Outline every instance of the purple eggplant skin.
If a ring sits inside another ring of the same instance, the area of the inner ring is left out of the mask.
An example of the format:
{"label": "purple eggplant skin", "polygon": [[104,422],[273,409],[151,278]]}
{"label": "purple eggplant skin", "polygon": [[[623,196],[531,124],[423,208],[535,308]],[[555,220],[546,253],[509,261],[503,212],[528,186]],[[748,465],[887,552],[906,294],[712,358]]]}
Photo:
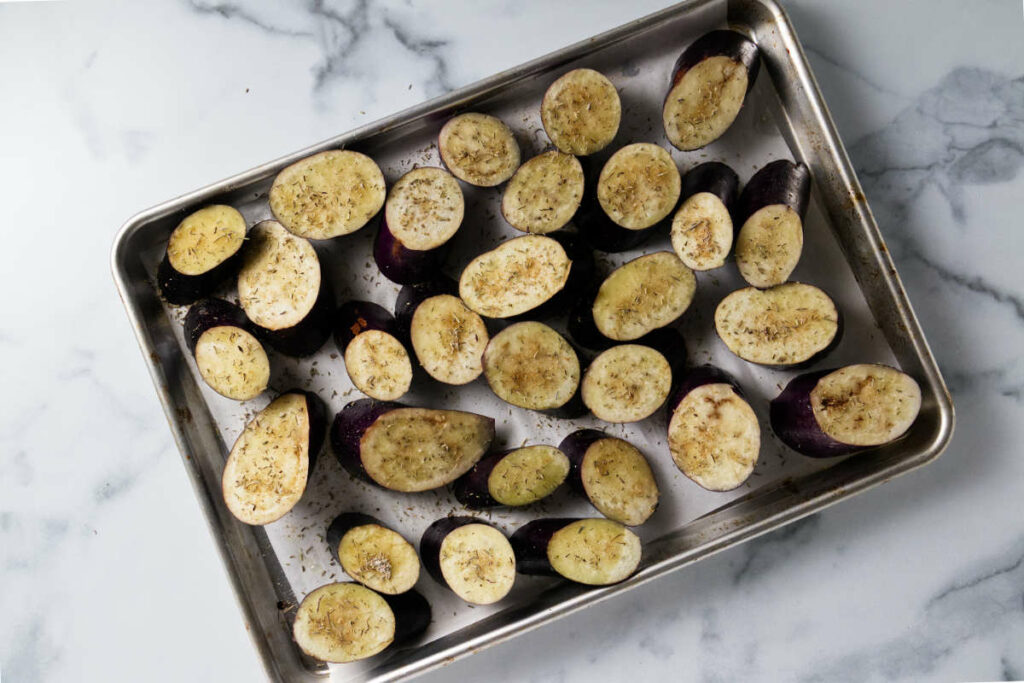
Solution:
{"label": "purple eggplant skin", "polygon": [[368,483],[376,484],[365,471],[360,457],[360,443],[364,432],[382,415],[391,410],[404,407],[402,404],[367,398],[350,402],[335,416],[331,431],[332,449],[341,466],[353,476]]}
{"label": "purple eggplant skin", "polygon": [[672,71],[672,77],[669,92],[680,81],[687,71],[706,59],[717,56],[725,56],[741,64],[746,68],[748,80],[747,93],[752,89],[760,69],[760,52],[756,44],[741,34],[730,30],[716,30],[705,34],[688,46],[677,60]]}
{"label": "purple eggplant skin", "polygon": [[427,299],[436,296],[446,294],[458,297],[458,284],[452,279],[444,275],[435,273],[435,277],[427,281],[403,286],[396,299],[394,315],[400,332],[407,338],[410,330],[413,317],[418,306]]}
{"label": "purple eggplant skin", "polygon": [[507,455],[515,449],[491,453],[483,457],[470,470],[455,481],[452,487],[453,495],[460,504],[472,509],[484,509],[502,505],[491,496],[489,489],[489,478],[496,465]]}
{"label": "purple eggplant skin", "polygon": [[837,367],[803,374],[791,380],[777,397],[770,402],[769,416],[773,432],[788,446],[802,455],[814,458],[828,458],[851,454],[866,449],[866,447],[847,444],[834,440],[822,431],[814,415],[810,401],[810,394],[821,378],[837,370]]}
{"label": "purple eggplant skin", "polygon": [[382,522],[369,515],[357,512],[346,512],[338,515],[329,525],[326,531],[326,540],[333,558],[341,566],[341,561],[338,555],[339,544],[347,532],[356,527],[372,524],[387,528]]}
{"label": "purple eggplant skin", "polygon": [[676,389],[667,403],[669,420],[677,407],[692,390],[708,384],[729,384],[739,397],[746,401],[743,391],[737,380],[729,373],[713,365],[703,365],[690,368],[682,372],[680,377],[676,384]]}
{"label": "purple eggplant skin", "polygon": [[278,397],[288,394],[296,394],[304,396],[306,400],[309,423],[308,457],[309,461],[307,479],[312,473],[315,465],[323,448],[327,427],[327,419],[328,415],[326,405],[318,395],[312,392],[297,388],[281,392]]}
{"label": "purple eggplant skin", "polygon": [[778,204],[790,206],[802,220],[806,213],[810,197],[811,181],[810,171],[805,164],[784,159],[779,159],[766,165],[756,172],[744,188],[736,204],[734,226],[737,235],[748,218],[763,207]]}
{"label": "purple eggplant skin", "polygon": [[334,328],[334,338],[338,349],[343,355],[347,347],[356,336],[368,330],[379,330],[400,338],[400,332],[394,316],[383,307],[373,302],[353,300],[339,306],[335,315]]}
{"label": "purple eggplant skin", "polygon": [[516,561],[516,568],[519,573],[530,575],[561,576],[552,567],[548,559],[547,548],[552,536],[558,531],[568,525],[581,520],[583,518],[546,518],[532,521],[518,528],[509,539],[514,552]]}
{"label": "purple eggplant skin", "polygon": [[481,524],[492,526],[487,521],[470,516],[444,517],[437,520],[427,527],[422,536],[419,549],[420,557],[424,567],[432,578],[442,585],[447,586],[440,564],[440,553],[442,544],[447,535],[456,529],[469,524]]}
{"label": "purple eggplant skin", "polygon": [[318,351],[331,335],[332,319],[335,305],[333,289],[325,276],[321,281],[321,287],[313,307],[303,320],[293,327],[280,330],[269,330],[255,325],[259,337],[280,353],[294,357],[306,357]]}
{"label": "purple eggplant skin", "polygon": [[167,302],[174,305],[189,305],[210,294],[221,284],[236,274],[241,266],[243,249],[239,248],[232,256],[210,270],[199,275],[187,275],[176,271],[170,263],[166,252],[158,267],[157,276],[157,284],[160,292]]}
{"label": "purple eggplant skin", "polygon": [[567,480],[574,491],[586,497],[586,491],[582,481],[581,473],[584,457],[589,447],[595,442],[609,436],[602,431],[594,429],[581,429],[570,434],[563,439],[558,448],[563,451],[570,461],[570,470]]}
{"label": "purple eggplant skin", "polygon": [[395,618],[395,632],[392,647],[399,647],[408,643],[426,631],[432,620],[431,606],[424,596],[415,590],[415,588],[397,595],[379,594],[391,608]]}
{"label": "purple eggplant skin", "polygon": [[429,250],[416,250],[405,247],[388,228],[386,219],[382,219],[374,242],[373,255],[376,264],[381,273],[391,281],[401,285],[409,285],[430,280],[437,272],[445,252],[445,245]]}
{"label": "purple eggplant skin", "polygon": [[728,211],[732,211],[739,193],[739,178],[733,169],[721,162],[705,162],[691,169],[682,179],[681,202],[685,201],[695,194],[706,192],[712,194],[718,198]]}
{"label": "purple eggplant skin", "polygon": [[196,303],[189,308],[183,323],[184,337],[190,351],[194,354],[197,343],[202,334],[213,327],[225,326],[236,327],[257,336],[257,331],[240,307],[223,299],[211,298]]}

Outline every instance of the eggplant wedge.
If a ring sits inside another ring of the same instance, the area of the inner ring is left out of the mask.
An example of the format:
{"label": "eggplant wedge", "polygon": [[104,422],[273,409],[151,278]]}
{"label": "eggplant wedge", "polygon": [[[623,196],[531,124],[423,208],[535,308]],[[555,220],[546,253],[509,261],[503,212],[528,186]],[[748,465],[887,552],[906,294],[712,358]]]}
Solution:
{"label": "eggplant wedge", "polygon": [[519,528],[510,539],[515,554],[518,571],[523,574],[559,576],[581,584],[601,586],[619,583],[633,574],[639,565],[642,555],[642,545],[638,536],[626,527],[609,519],[591,518],[549,518],[530,522]]}
{"label": "eggplant wedge", "polygon": [[484,521],[473,517],[443,517],[427,527],[421,539],[420,552],[425,569],[437,582],[453,591],[460,598],[470,604],[487,605],[497,602],[506,596],[514,585],[516,574],[515,555],[508,540],[500,530]]}
{"label": "eggplant wedge", "polygon": [[184,335],[201,375],[208,386],[222,396],[241,401],[257,398],[267,387],[270,376],[270,364],[266,351],[256,335],[252,325],[240,307],[221,299],[208,299],[191,306],[184,320]]}
{"label": "eggplant wedge", "polygon": [[573,264],[564,247],[555,238],[539,235],[524,235],[504,242],[494,249],[475,258],[463,270],[459,283],[460,296],[468,307],[482,316],[493,318],[511,318],[535,309],[551,299],[568,285]]}
{"label": "eggplant wedge", "polygon": [[174,305],[188,305],[207,295],[236,272],[241,262],[242,247],[246,237],[246,225],[244,217],[235,208],[224,205],[212,205],[199,210],[185,217],[170,235],[164,257],[158,266],[157,281],[160,292],[167,301]]}
{"label": "eggplant wedge", "polygon": [[737,198],[739,183],[738,175],[728,166],[719,162],[706,162],[695,167],[684,176],[682,183],[682,203],[673,218],[670,232],[673,249],[686,266],[696,271],[705,271],[723,266],[732,249],[734,234],[734,228],[731,214]]}
{"label": "eggplant wedge", "polygon": [[716,30],[703,35],[691,44],[678,59],[673,70],[670,89],[663,105],[663,121],[666,134],[671,144],[678,149],[688,151],[699,149],[719,138],[732,125],[757,77],[760,64],[759,51],[756,45],[741,34],[728,30]]}
{"label": "eggplant wedge", "polygon": [[379,593],[390,595],[396,595],[411,590],[417,581],[420,573],[420,562],[415,548],[398,533],[371,516],[355,512],[348,512],[337,516],[328,527],[326,534],[327,543],[334,557],[345,572],[355,581]]}
{"label": "eggplant wedge", "polygon": [[347,373],[356,388],[372,398],[384,401],[397,400],[409,390],[412,381],[413,371],[409,354],[401,340],[402,335],[397,322],[390,312],[376,304],[364,301],[351,301],[341,305],[337,311],[334,332],[336,345],[343,355]]}
{"label": "eggplant wedge", "polygon": [[640,421],[655,413],[667,401],[672,385],[672,366],[663,354],[652,347],[640,344],[620,344],[605,350],[590,363],[583,376],[581,387],[582,400],[589,410],[599,419],[613,423],[628,423]]}
{"label": "eggplant wedge", "polygon": [[490,454],[483,458],[470,470],[454,483],[453,492],[457,500],[465,506],[475,509],[481,509],[499,506],[517,507],[532,504],[550,495],[565,481],[570,469],[569,460],[561,450],[552,446],[542,445],[533,445]]}
{"label": "eggplant wedge", "polygon": [[558,446],[567,456],[571,464],[569,480],[573,488],[588,499],[603,516],[626,526],[638,526],[647,521],[654,513],[658,505],[660,494],[652,469],[643,454],[627,441],[609,436],[599,430],[585,429],[571,433]]}
{"label": "eggplant wedge", "polygon": [[792,380],[771,404],[770,417],[773,430],[780,439],[797,452],[810,457],[823,458],[850,454],[891,443],[906,434],[918,416],[922,401],[920,386],[912,377],[891,367],[874,364],[859,364],[836,369],[819,371],[802,375]]}
{"label": "eggplant wedge", "polygon": [[483,319],[468,307],[456,296],[441,294],[424,300],[416,307],[410,327],[410,338],[413,349],[420,364],[429,375],[440,382],[453,385],[464,385],[474,380],[483,373],[483,355],[490,338]]}
{"label": "eggplant wedge", "polygon": [[495,187],[511,178],[520,165],[520,149],[512,131],[506,124],[496,117],[480,113],[465,113],[456,116],[445,123],[439,134],[438,147],[441,159],[447,169],[457,178],[471,185],[483,187]]}
{"label": "eggplant wedge", "polygon": [[512,324],[491,338],[484,352],[483,361],[484,376],[493,392],[506,403],[527,409],[541,411],[552,411],[566,407],[577,396],[581,373],[580,361],[573,347],[557,331],[542,323],[530,321]]}
{"label": "eggplant wedge", "polygon": [[616,136],[621,120],[621,102],[616,88],[606,76],[592,69],[580,68],[565,73],[551,84],[546,91],[541,104],[541,118],[545,131],[552,142],[561,152],[578,156],[591,155],[607,147]]}
{"label": "eggplant wedge", "polygon": [[294,389],[280,395],[254,417],[246,426],[231,448],[222,476],[222,493],[229,511],[239,520],[249,525],[265,525],[280,519],[296,505],[304,493],[307,482],[323,444],[326,425],[326,407],[314,393]]}
{"label": "eggplant wedge", "polygon": [[387,489],[402,492],[419,492],[438,488],[451,483],[464,474],[488,451],[495,434],[494,419],[469,412],[408,407],[397,403],[361,399],[349,403],[336,415],[331,432],[332,447],[341,465],[354,476]]}
{"label": "eggplant wedge", "polygon": [[551,233],[565,226],[575,215],[581,203],[584,192],[584,173],[580,163],[573,155],[553,150],[538,155],[523,163],[513,176],[504,191],[501,207],[503,216],[510,225],[523,232],[538,234]]}
{"label": "eggplant wedge", "polygon": [[621,266],[610,274],[599,287],[591,308],[593,323],[602,335],[617,342],[637,340],[653,330],[669,325],[683,315],[690,305],[696,292],[696,277],[673,252],[663,251],[639,257]]}

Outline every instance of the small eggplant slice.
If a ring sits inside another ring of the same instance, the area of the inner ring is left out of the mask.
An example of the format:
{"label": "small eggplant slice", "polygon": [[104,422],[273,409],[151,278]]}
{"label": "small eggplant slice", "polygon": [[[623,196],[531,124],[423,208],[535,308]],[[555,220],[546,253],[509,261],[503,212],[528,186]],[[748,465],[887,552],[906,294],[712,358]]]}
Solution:
{"label": "small eggplant slice", "polygon": [[912,377],[891,367],[874,364],[860,364],[805,374],[793,379],[771,404],[770,417],[773,430],[783,442],[801,454],[812,457],[830,457],[849,454],[890,443],[905,435],[919,415],[922,401],[920,386]]}
{"label": "small eggplant slice", "polygon": [[459,597],[470,604],[485,605],[493,604],[506,596],[514,585],[516,572],[515,555],[508,540],[500,530],[482,520],[466,516],[442,518],[434,522],[425,530],[420,543],[420,554],[427,572],[439,583],[449,588]]}
{"label": "small eggplant slice", "polygon": [[423,282],[403,286],[396,299],[394,314],[400,330],[404,337],[408,337],[413,317],[418,306],[428,298],[444,294],[458,296],[458,283],[444,275],[438,274],[433,278]]}
{"label": "small eggplant slice", "polygon": [[376,264],[384,276],[398,284],[411,284],[428,280],[436,276],[444,252],[443,248],[456,233],[463,220],[465,204],[461,188],[453,176],[442,168],[422,167],[406,173],[392,187],[385,205],[384,217],[377,235],[373,253]]}
{"label": "small eggplant slice", "polygon": [[255,335],[252,325],[240,307],[221,299],[209,299],[191,306],[184,320],[184,334],[199,371],[205,382],[215,391],[225,397],[240,401],[252,399],[261,394],[267,387],[270,375],[270,364],[265,350]]}
{"label": "small eggplant slice", "polygon": [[330,524],[326,533],[327,542],[333,555],[346,573],[357,582],[379,593],[393,595],[403,593],[413,588],[419,577],[420,561],[414,547],[399,534],[371,516],[360,513],[349,512],[339,515]]}
{"label": "small eggplant slice", "polygon": [[580,162],[572,155],[552,150],[534,157],[524,163],[515,173],[505,189],[501,207],[505,220],[516,229],[526,233],[545,234],[558,230],[563,227],[572,219],[580,205],[584,191],[584,175]]}
{"label": "small eggplant slice", "polygon": [[642,546],[639,537],[628,528],[609,519],[591,518],[552,518],[532,521],[519,528],[510,539],[515,554],[518,571],[523,574],[558,576],[586,585],[609,585],[623,581],[636,571],[642,557]]}
{"label": "small eggplant slice", "polygon": [[638,526],[647,521],[656,510],[661,495],[649,463],[642,453],[627,441],[609,436],[598,430],[584,429],[572,433],[561,442],[560,448],[568,457],[572,468],[568,479],[575,490],[585,496],[602,515],[627,526]]}
{"label": "small eggplant slice", "polygon": [[411,344],[420,364],[432,378],[444,383],[454,385],[464,385],[479,377],[483,370],[483,353],[489,341],[488,331],[481,317],[469,308],[456,296],[441,294],[425,300],[416,307],[410,327]]}
{"label": "small eggplant slice", "polygon": [[318,660],[334,663],[347,663],[372,657],[392,645],[399,646],[422,634],[430,624],[431,612],[429,604],[423,596],[414,591],[392,596],[383,596],[357,583],[343,582],[321,586],[307,595],[296,610],[292,636],[303,652]]}
{"label": "small eggplant slice", "polygon": [[550,85],[543,98],[541,108],[542,123],[549,138],[561,152],[578,156],[585,156],[593,154],[608,146],[617,134],[621,119],[621,102],[616,88],[606,76],[592,69],[580,68],[565,73]]}
{"label": "small eggplant slice", "polygon": [[838,344],[842,333],[841,315],[830,297],[819,288],[803,283],[791,282],[763,290],[750,287],[731,292],[719,303],[715,313],[715,325],[718,335],[732,352],[746,361],[773,367],[790,368],[809,364],[825,356]]}
{"label": "small eggplant slice", "polygon": [[668,397],[672,383],[672,371],[670,363],[663,354],[651,347],[639,344],[621,344],[610,348],[597,356],[590,364],[584,374],[581,385],[582,400],[589,410],[599,419],[613,423],[628,423],[640,421],[655,413],[665,402]]}
{"label": "small eggplant slice", "polygon": [[487,455],[454,483],[453,490],[456,499],[465,506],[476,509],[482,509],[501,505],[514,507],[528,505],[543,499],[555,491],[567,477],[571,465],[564,453],[555,447],[543,445],[533,445]]}
{"label": "small eggplant slice", "polygon": [[760,452],[760,429],[756,415],[744,398],[735,380],[727,373],[713,366],[702,366],[690,370],[685,374],[670,404],[670,417],[668,429],[668,443],[673,460],[682,473],[702,487],[712,491],[729,491],[742,485],[752,473]]}
{"label": "small eggplant slice", "polygon": [[729,30],[717,30],[706,34],[696,40],[682,53],[673,70],[671,88],[667,94],[663,109],[663,121],[667,137],[673,146],[684,151],[696,150],[716,140],[732,125],[756,79],[759,69],[759,50],[753,42],[740,34]]}
{"label": "small eggplant slice", "polygon": [[340,306],[336,315],[334,334],[336,345],[343,354],[347,373],[356,388],[372,398],[384,401],[396,400],[408,391],[412,381],[413,372],[409,354],[401,340],[402,335],[396,320],[386,309],[374,303],[363,301],[351,301]]}
{"label": "small eggplant slice", "polygon": [[447,485],[465,473],[487,452],[494,437],[494,419],[469,412],[406,407],[398,403],[361,399],[349,403],[335,417],[331,433],[332,446],[339,461],[351,474],[387,489],[403,492],[427,491]]}
{"label": "small eggplant slice", "polygon": [[175,305],[188,305],[209,294],[220,284],[234,274],[240,264],[242,249],[246,233],[245,219],[235,208],[224,205],[212,205],[199,210],[184,218],[170,235],[165,254],[158,268],[157,280],[160,291],[168,302]]}
{"label": "small eggplant slice", "polygon": [[671,241],[675,252],[686,266],[697,271],[705,271],[723,266],[732,248],[734,229],[731,213],[737,195],[739,183],[737,174],[728,166],[719,162],[706,162],[690,170],[683,179],[681,196],[683,200],[673,219],[671,229]]}
{"label": "small eggplant slice", "polygon": [[786,282],[795,268],[801,256],[803,243],[803,220],[809,200],[811,179],[806,165],[785,160],[778,160],[766,165],[755,174],[745,187],[738,201],[736,225],[740,226],[736,239],[736,260],[740,273],[748,283],[755,287],[766,288]]}
{"label": "small eggplant slice", "polygon": [[509,318],[535,309],[559,293],[569,282],[572,263],[563,246],[555,239],[540,235],[525,235],[505,242],[494,249],[477,257],[464,268],[459,281],[459,293],[466,305],[480,315],[491,318]]}
{"label": "small eggplant slice", "polygon": [[314,393],[295,390],[281,394],[250,421],[232,447],[223,471],[222,489],[225,502],[230,512],[239,520],[249,525],[265,525],[280,519],[297,504],[303,494],[309,476],[323,443],[326,424],[326,407]]}
{"label": "small eggplant slice", "polygon": [[283,169],[276,177],[269,192],[269,204],[274,217],[290,232],[300,237],[320,240],[350,234],[363,227],[379,213],[384,204],[386,193],[385,179],[378,165],[369,156],[350,150],[330,150],[307,157]]}
{"label": "small eggplant slice", "polygon": [[574,349],[557,331],[542,323],[529,321],[512,324],[494,336],[487,345],[483,358],[483,373],[493,392],[505,402],[523,408],[540,411],[559,409],[568,404],[578,393],[581,371],[579,359]]}
{"label": "small eggplant slice", "polygon": [[497,186],[510,178],[520,166],[520,149],[513,133],[507,125],[496,117],[479,113],[464,113],[449,120],[440,131],[438,145],[441,160],[455,177],[469,184],[484,187]]}
{"label": "small eggplant slice", "polygon": [[614,270],[600,286],[592,306],[593,321],[599,332],[609,339],[620,341],[636,340],[653,330],[663,327],[677,320],[688,309],[696,291],[696,277],[673,252],[663,251],[639,257]]}

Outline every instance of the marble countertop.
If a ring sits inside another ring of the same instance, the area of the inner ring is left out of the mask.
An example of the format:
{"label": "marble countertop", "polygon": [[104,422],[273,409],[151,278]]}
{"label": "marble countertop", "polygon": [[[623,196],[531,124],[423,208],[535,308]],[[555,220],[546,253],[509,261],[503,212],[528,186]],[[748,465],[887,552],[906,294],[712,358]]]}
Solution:
{"label": "marble countertop", "polygon": [[[164,0],[144,3],[68,2],[0,3],[0,182],[2,203],[0,362],[0,678],[5,681],[260,680],[263,674],[112,284],[107,263],[114,231],[133,212],[661,8],[665,0],[413,4],[396,0],[316,1]],[[1019,262],[1024,249],[1024,24],[1019,3],[996,0],[788,0],[789,10],[957,405],[958,423],[953,444],[936,464],[584,612],[426,675],[423,680],[708,680],[895,681],[1024,679],[1024,271]]]}

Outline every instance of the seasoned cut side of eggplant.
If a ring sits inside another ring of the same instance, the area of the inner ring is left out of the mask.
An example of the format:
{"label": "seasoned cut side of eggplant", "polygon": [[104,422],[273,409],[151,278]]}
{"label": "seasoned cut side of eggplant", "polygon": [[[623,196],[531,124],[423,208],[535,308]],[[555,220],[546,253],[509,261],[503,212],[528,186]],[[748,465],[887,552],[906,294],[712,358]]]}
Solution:
{"label": "seasoned cut side of eggplant", "polygon": [[398,533],[382,524],[374,518],[360,513],[343,513],[334,519],[328,528],[326,538],[332,553],[346,573],[354,580],[377,592],[392,595],[403,593],[411,589],[419,578],[420,561],[415,548]]}
{"label": "seasoned cut side of eggplant", "polygon": [[426,528],[421,541],[420,552],[427,570],[435,580],[449,588],[462,599],[471,604],[486,605],[495,603],[506,596],[514,584],[516,572],[515,555],[508,540],[501,531],[481,520],[471,517],[450,517],[438,520]]}
{"label": "seasoned cut side of eggplant", "polygon": [[786,367],[809,363],[824,356],[836,346],[841,336],[841,315],[830,297],[821,290],[811,285],[793,282],[762,290],[751,287],[732,292],[719,303],[715,313],[715,325],[719,336],[733,353],[747,361],[769,366]]}
{"label": "seasoned cut side of eggplant", "polygon": [[532,158],[520,166],[505,189],[502,202],[502,212],[506,221],[515,228],[524,232],[539,234],[550,233],[563,227],[572,219],[580,205],[584,190],[584,179],[582,166],[575,156],[557,151],[548,151]]}
{"label": "seasoned cut side of eggplant", "polygon": [[483,358],[484,374],[492,390],[501,399],[513,405],[531,410],[552,410],[566,405],[577,393],[581,373],[579,360],[571,345],[557,332],[547,325],[533,321],[513,324],[495,335],[486,347]]}
{"label": "seasoned cut side of eggplant", "polygon": [[555,491],[567,477],[570,467],[568,458],[559,449],[544,445],[533,445],[485,456],[468,472],[457,480],[453,488],[454,495],[459,502],[468,507],[479,509],[501,505],[510,506],[522,506],[531,504],[546,497]]}
{"label": "seasoned cut side of eggplant", "polygon": [[400,331],[405,338],[409,335],[412,319],[418,306],[427,299],[444,294],[458,296],[458,283],[444,275],[438,274],[428,281],[402,286],[396,299],[394,314]]}
{"label": "seasoned cut side of eggplant", "polygon": [[483,371],[483,353],[489,341],[489,336],[483,320],[457,297],[445,294],[427,298],[415,308],[410,329],[411,344],[421,365],[432,378],[448,384],[462,385],[475,380]]}
{"label": "seasoned cut side of eggplant", "polygon": [[567,72],[551,84],[545,93],[541,107],[542,123],[549,138],[561,152],[578,156],[585,156],[596,153],[611,143],[618,131],[621,118],[621,102],[617,91],[612,83],[601,73],[591,69],[581,68]]}
{"label": "seasoned cut side of eggplant", "polygon": [[681,178],[674,161],[666,150],[657,145],[649,143],[635,143],[622,148],[610,157],[602,169],[597,185],[597,198],[606,215],[617,225],[625,229],[640,230],[653,226],[668,216],[675,207],[681,193]]}
{"label": "seasoned cut side of eggplant", "polygon": [[194,356],[198,370],[208,386],[221,395],[236,400],[249,400],[261,394],[267,387],[270,375],[270,362],[262,345],[252,332],[250,323],[241,308],[221,299],[209,299],[194,305],[189,309],[184,322],[184,334]]}
{"label": "seasoned cut side of eggplant", "polygon": [[385,308],[371,302],[361,301],[350,301],[340,306],[336,315],[334,337],[339,350],[343,352],[346,370],[355,387],[372,398],[385,401],[398,399],[408,391],[412,380],[412,367],[408,352],[400,340],[401,333],[397,321]]}
{"label": "seasoned cut side of eggplant", "polygon": [[468,307],[481,315],[492,318],[509,318],[534,309],[553,297],[567,285],[572,264],[562,245],[552,238],[539,235],[527,235],[506,241],[491,251],[482,254],[469,263],[462,272],[459,284],[459,294]]}
{"label": "seasoned cut side of eggplant", "polygon": [[585,585],[610,585],[625,580],[636,571],[642,557],[642,546],[639,537],[623,525],[608,519],[582,519],[561,518],[535,520],[519,528],[510,539],[515,553],[518,570],[522,573],[560,576]]}
{"label": "seasoned cut side of eggplant", "polygon": [[510,128],[497,117],[479,113],[465,113],[452,118],[441,128],[438,145],[442,161],[455,177],[472,185],[487,187],[496,186],[509,179],[520,166],[520,149]]}
{"label": "seasoned cut side of eggplant", "polygon": [[596,417],[607,422],[618,423],[636,422],[650,416],[660,408],[668,397],[672,381],[672,369],[667,359],[658,351],[647,346],[636,344],[622,344],[604,351],[591,362],[584,375],[581,386],[582,401]]}
{"label": "seasoned cut side of eggplant", "polygon": [[731,251],[734,233],[731,211],[735,202],[739,184],[738,175],[726,165],[718,162],[708,162],[699,165],[687,173],[683,180],[682,193],[683,201],[673,219],[671,230],[671,239],[674,251],[690,269],[702,271],[721,267]]}
{"label": "seasoned cut side of eggplant", "polygon": [[170,235],[165,255],[159,266],[157,278],[160,291],[168,302],[177,305],[190,304],[208,294],[233,273],[240,263],[241,249],[246,235],[246,224],[242,215],[232,207],[224,205],[211,205],[186,216]]}
{"label": "seasoned cut side of eggplant", "polygon": [[614,270],[599,288],[592,307],[593,320],[597,328],[606,338],[621,341],[635,340],[655,329],[668,325],[680,317],[690,305],[696,290],[696,277],[673,252],[662,251],[639,257]]}
{"label": "seasoned cut side of eggplant", "polygon": [[276,219],[292,234],[310,239],[327,239],[352,233],[363,227],[379,213],[385,202],[386,190],[384,177],[378,165],[368,156],[351,150],[330,150],[303,159],[283,169],[275,179],[269,192],[269,205]]}
{"label": "seasoned cut side of eggplant", "polygon": [[647,521],[657,508],[660,494],[655,478],[647,460],[639,450],[624,440],[609,436],[597,430],[587,429],[576,431],[565,438],[559,446],[569,459],[572,467],[570,479],[575,489],[584,495],[599,512],[610,519],[629,526],[637,526]]}
{"label": "seasoned cut side of eggplant", "polygon": [[673,146],[683,151],[698,149],[717,139],[731,126],[742,107],[746,96],[756,79],[759,69],[759,51],[755,44],[740,34],[727,30],[717,30],[704,35],[688,47],[680,57],[673,70],[672,85],[664,103],[663,121],[667,137]]}

